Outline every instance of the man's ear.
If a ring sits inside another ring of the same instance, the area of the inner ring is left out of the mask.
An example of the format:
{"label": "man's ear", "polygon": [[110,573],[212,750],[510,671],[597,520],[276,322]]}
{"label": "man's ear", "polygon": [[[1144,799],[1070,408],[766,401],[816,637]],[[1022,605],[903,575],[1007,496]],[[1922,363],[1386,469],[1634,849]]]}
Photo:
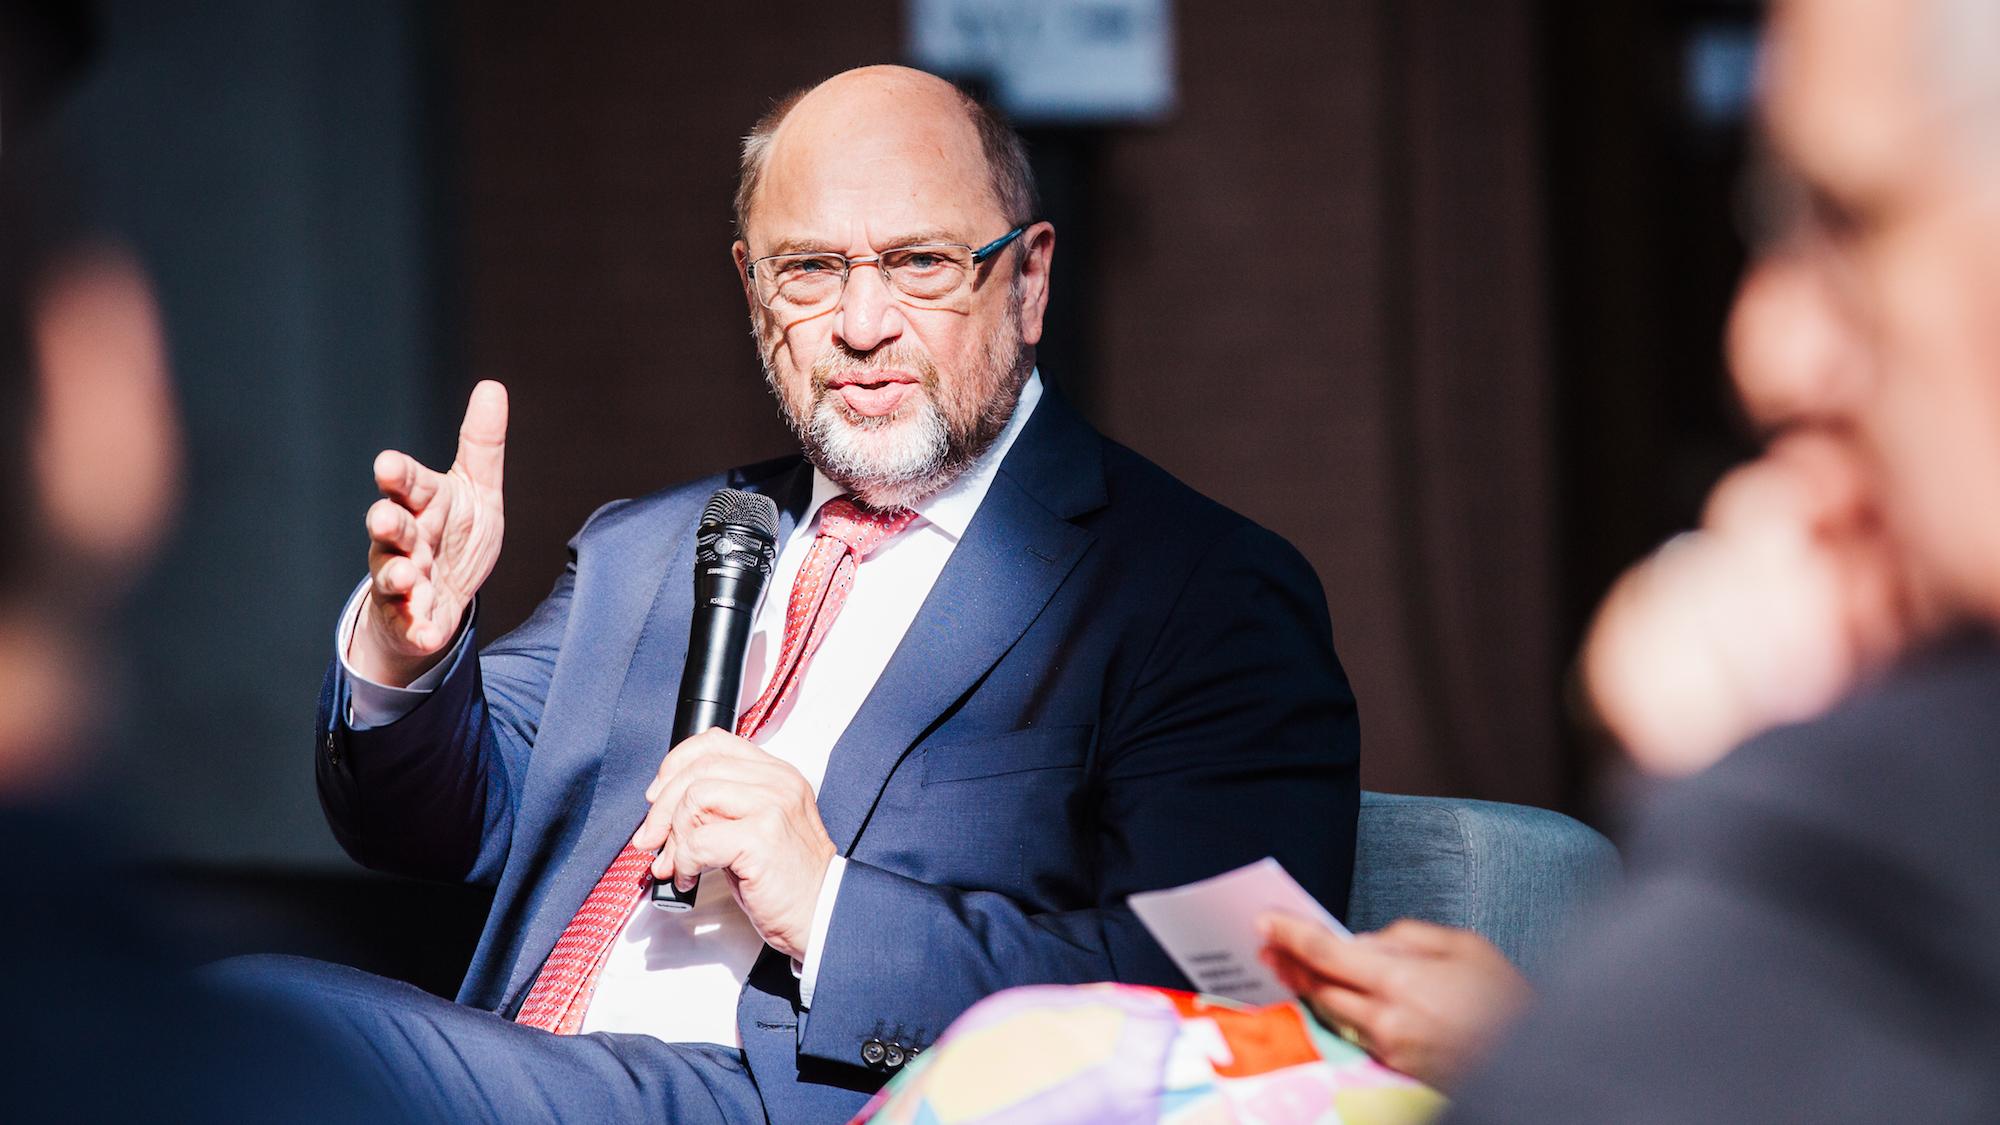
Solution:
{"label": "man's ear", "polygon": [[731,250],[733,260],[750,312],[753,317],[759,312],[759,304],[755,297],[749,274],[749,250],[746,242],[740,238],[733,242]]}
{"label": "man's ear", "polygon": [[1055,232],[1052,224],[1043,220],[1022,234],[1018,279],[1020,324],[1023,345],[1033,346],[1038,343],[1043,331],[1043,322],[1049,295],[1049,280],[1055,243]]}

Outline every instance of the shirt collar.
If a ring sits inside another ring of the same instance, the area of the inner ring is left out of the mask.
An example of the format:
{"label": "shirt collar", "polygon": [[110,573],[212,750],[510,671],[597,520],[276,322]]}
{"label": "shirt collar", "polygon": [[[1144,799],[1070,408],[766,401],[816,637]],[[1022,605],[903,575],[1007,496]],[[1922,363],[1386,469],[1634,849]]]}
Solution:
{"label": "shirt collar", "polygon": [[[916,526],[927,522],[955,541],[963,536],[997,473],[999,466],[1031,416],[1043,393],[1039,372],[1036,368],[1023,385],[1009,421],[987,450],[948,486],[912,506],[919,516]],[[815,527],[819,510],[827,501],[845,494],[845,490],[814,466],[812,495],[806,513],[797,526],[795,537]]]}

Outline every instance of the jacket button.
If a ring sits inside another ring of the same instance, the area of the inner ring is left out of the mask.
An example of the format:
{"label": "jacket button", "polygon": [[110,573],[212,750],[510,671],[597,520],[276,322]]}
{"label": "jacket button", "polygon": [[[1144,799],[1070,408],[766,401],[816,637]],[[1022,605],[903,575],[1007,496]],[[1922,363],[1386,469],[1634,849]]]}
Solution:
{"label": "jacket button", "polygon": [[906,1051],[901,1043],[891,1043],[886,1045],[883,1063],[885,1067],[892,1070],[901,1067],[907,1060]]}
{"label": "jacket button", "polygon": [[888,1048],[881,1040],[872,1038],[865,1041],[861,1048],[860,1057],[865,1064],[871,1067],[880,1066],[884,1061]]}

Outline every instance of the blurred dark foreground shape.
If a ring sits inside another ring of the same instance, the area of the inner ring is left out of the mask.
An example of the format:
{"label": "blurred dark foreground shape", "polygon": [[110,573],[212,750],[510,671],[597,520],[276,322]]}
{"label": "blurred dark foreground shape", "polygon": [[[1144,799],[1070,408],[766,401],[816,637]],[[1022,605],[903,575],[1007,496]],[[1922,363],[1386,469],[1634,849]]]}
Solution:
{"label": "blurred dark foreground shape", "polygon": [[393,1121],[387,1102],[352,1075],[308,1022],[228,995],[198,980],[172,892],[145,862],[144,843],[96,798],[95,747],[109,705],[101,644],[120,602],[170,524],[181,477],[180,441],[157,311],[144,272],[121,248],[86,236],[65,217],[66,186],[34,131],[35,113],[56,101],[66,81],[89,57],[89,28],[62,5],[5,5],[4,116],[0,122],[0,488],[0,796],[0,991],[0,1105],[9,1121]]}

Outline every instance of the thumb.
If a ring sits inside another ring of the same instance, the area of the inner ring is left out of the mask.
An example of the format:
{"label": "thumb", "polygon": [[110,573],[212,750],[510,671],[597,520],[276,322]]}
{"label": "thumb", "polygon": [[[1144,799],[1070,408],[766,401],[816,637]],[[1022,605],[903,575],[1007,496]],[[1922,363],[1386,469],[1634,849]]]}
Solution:
{"label": "thumb", "polygon": [[1278,912],[1264,914],[1260,920],[1268,944],[1293,957],[1319,976],[1342,982],[1370,986],[1361,978],[1369,954],[1355,943],[1337,935],[1323,925]]}
{"label": "thumb", "polygon": [[1474,935],[1469,931],[1435,924],[1412,918],[1403,918],[1366,937],[1415,953],[1437,955],[1448,953]]}
{"label": "thumb", "polygon": [[461,427],[456,462],[475,483],[497,489],[502,485],[505,442],[508,412],[508,397],[504,386],[497,381],[483,380],[474,387]]}

